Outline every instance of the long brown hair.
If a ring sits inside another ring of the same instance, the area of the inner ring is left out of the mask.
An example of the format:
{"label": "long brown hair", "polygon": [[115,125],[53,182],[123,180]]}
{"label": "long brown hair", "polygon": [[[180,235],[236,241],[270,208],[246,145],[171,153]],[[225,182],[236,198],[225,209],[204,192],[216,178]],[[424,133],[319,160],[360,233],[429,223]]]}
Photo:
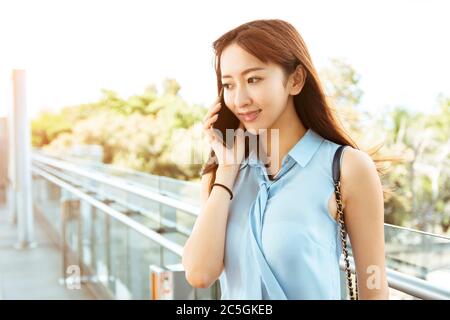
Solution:
{"label": "long brown hair", "polygon": [[[217,89],[219,94],[222,90],[220,60],[221,54],[226,47],[232,44],[236,44],[265,63],[271,62],[280,66],[284,72],[285,79],[296,70],[297,66],[301,65],[306,73],[305,83],[300,93],[294,97],[295,111],[306,129],[310,128],[324,138],[341,145],[348,145],[356,149],[360,149],[345,130],[341,124],[325,94],[322,86],[305,43],[295,27],[285,21],[277,19],[263,19],[245,23],[226,33],[213,42],[213,47],[215,54],[215,68],[217,79]],[[215,179],[216,171],[218,167],[217,159],[212,148],[209,157],[200,174],[203,175],[213,171],[213,177],[210,183],[210,188]],[[382,145],[378,145],[369,149],[368,153],[377,165],[377,169],[380,175],[384,175],[385,168],[377,164],[391,159],[374,158],[373,155],[378,152]],[[239,122],[237,118],[228,122],[226,128],[237,129]],[[245,157],[248,157],[249,150],[246,142]],[[384,188],[384,195],[390,194],[388,189]]]}

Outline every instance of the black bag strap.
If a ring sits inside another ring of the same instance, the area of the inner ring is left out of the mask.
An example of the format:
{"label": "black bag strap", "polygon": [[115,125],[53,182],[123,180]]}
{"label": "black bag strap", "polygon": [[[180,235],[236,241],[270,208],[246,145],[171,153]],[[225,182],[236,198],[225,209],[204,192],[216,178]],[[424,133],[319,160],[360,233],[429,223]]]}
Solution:
{"label": "black bag strap", "polygon": [[332,171],[333,179],[335,183],[338,181],[340,181],[340,167],[341,161],[340,163],[341,157],[341,155],[346,145],[343,145],[339,146],[334,155]]}
{"label": "black bag strap", "polygon": [[334,183],[334,187],[338,214],[340,230],[340,235],[344,257],[345,263],[345,268],[347,279],[347,287],[349,294],[351,300],[358,300],[357,280],[355,272],[355,294],[353,291],[353,285],[351,277],[351,273],[348,255],[347,244],[347,234],[345,226],[343,208],[340,187],[340,177],[341,155],[346,145],[339,146],[334,155],[332,166],[332,174]]}

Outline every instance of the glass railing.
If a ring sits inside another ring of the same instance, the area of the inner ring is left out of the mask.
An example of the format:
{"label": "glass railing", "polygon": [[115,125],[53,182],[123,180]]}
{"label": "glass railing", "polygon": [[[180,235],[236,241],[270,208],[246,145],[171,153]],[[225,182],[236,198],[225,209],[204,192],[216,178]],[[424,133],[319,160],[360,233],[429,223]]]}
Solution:
{"label": "glass railing", "polygon": [[450,238],[386,224],[385,227],[386,251],[386,259],[387,267],[405,274],[408,274],[446,288],[450,291]]}
{"label": "glass railing", "polygon": [[[81,266],[81,279],[91,285],[101,285],[107,294],[103,298],[108,297],[118,299],[151,299],[151,284],[150,269],[151,265],[163,266],[181,264],[181,253],[170,250],[103,211],[40,176],[35,174],[33,182],[34,205],[45,218],[60,237],[64,237],[70,252],[66,254],[66,259],[64,269],[67,273],[71,266]],[[115,197],[115,193],[110,193],[108,199],[101,196],[95,198],[106,202],[110,208],[138,223],[148,229],[159,233],[172,243],[182,248],[188,236],[177,231],[166,228],[162,229],[157,220],[148,217],[140,212],[131,210],[117,203],[108,202]],[[161,210],[161,215],[177,224],[177,213],[166,206],[153,204],[147,199],[147,203],[141,207]],[[194,289],[194,294],[197,299],[217,299],[217,288],[214,286],[207,289]],[[67,218],[63,221],[62,203],[69,202],[63,207],[67,210],[65,214]],[[92,193],[87,196],[95,197]],[[63,273],[62,277],[69,276]]]}
{"label": "glass railing", "polygon": [[[62,180],[107,203],[113,201],[112,206],[146,228],[156,231],[179,246],[183,246],[193,227],[196,217],[196,211],[191,208],[196,207],[193,194],[199,195],[199,184],[191,183],[113,168],[96,163],[78,163],[76,167],[82,170],[91,170],[91,175],[84,172],[60,168],[58,163],[51,165],[43,161],[33,161],[35,166]],[[83,242],[86,246],[83,256],[99,276],[112,293],[117,297],[149,297],[148,284],[149,272],[149,264],[161,266],[180,263],[180,257],[156,244],[141,234],[113,219],[100,210],[96,209],[84,215],[83,226],[90,226],[90,233],[83,227],[84,237]],[[387,267],[392,270],[421,279],[449,290],[450,239],[418,231],[385,224],[386,254]],[[34,180],[35,189],[33,195],[52,225],[58,230],[61,224],[60,211],[60,202],[61,192],[58,186],[41,178]],[[131,185],[139,190],[149,190],[153,193],[184,202],[180,199],[191,198],[189,210],[183,210],[183,205],[164,204],[154,199],[152,195],[144,192],[130,192]],[[141,276],[134,275],[138,269],[142,272]],[[130,179],[131,176],[139,176],[137,180]],[[143,186],[148,180],[151,187]],[[110,242],[109,248],[104,248]]]}

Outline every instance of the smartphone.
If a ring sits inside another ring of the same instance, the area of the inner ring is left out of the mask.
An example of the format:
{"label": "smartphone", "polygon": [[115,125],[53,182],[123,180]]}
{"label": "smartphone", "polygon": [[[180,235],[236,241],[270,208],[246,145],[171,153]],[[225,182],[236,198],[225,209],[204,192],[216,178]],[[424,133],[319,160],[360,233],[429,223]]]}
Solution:
{"label": "smartphone", "polygon": [[[222,87],[219,95],[222,106],[218,114],[218,118],[214,124],[213,123],[213,128],[221,131],[223,139],[226,140],[226,129],[236,129],[239,127],[240,121],[234,114],[226,105],[223,96],[224,88]],[[226,141],[226,145],[224,141],[223,141],[222,142],[226,147],[231,148],[233,147],[234,141]]]}

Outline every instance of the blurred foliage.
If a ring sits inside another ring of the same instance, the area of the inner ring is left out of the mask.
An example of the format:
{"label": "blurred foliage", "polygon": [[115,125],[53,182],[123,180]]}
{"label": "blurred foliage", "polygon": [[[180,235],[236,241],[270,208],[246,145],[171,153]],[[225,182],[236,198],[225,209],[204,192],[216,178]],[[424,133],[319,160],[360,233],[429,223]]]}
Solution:
{"label": "blurred foliage", "polygon": [[[207,109],[198,105],[190,105],[178,95],[181,86],[173,79],[166,79],[163,85],[163,91],[160,95],[154,85],[148,86],[141,95],[135,95],[125,98],[110,90],[102,90],[103,95],[98,102],[63,108],[58,114],[44,113],[32,122],[33,144],[50,152],[67,154],[75,146],[92,145],[101,146],[103,162],[154,174],[185,180],[199,180],[199,173],[208,153],[207,144],[202,134],[201,121]],[[387,174],[381,177],[383,183],[393,190],[392,196],[385,199],[385,222],[397,225],[411,227],[438,233],[448,233],[450,226],[450,98],[440,95],[437,100],[438,107],[434,112],[414,113],[402,106],[394,108],[368,108],[360,103],[363,93],[359,87],[360,75],[344,60],[333,59],[330,66],[321,70],[320,74],[329,100],[339,119],[360,147],[365,150],[371,145],[382,143],[379,157],[401,157],[402,161],[391,165]],[[379,111],[371,114],[370,109]]]}
{"label": "blurred foliage", "polygon": [[392,109],[379,107],[370,109],[379,110],[375,113],[360,103],[363,93],[359,88],[360,75],[344,60],[332,59],[329,67],[325,68],[319,73],[324,85],[327,96],[337,113],[339,119],[360,147],[365,150],[374,145],[384,144],[377,154],[378,158],[396,158],[402,161],[393,162],[388,168],[387,174],[381,177],[384,185],[388,186],[393,192],[391,196],[385,199],[385,222],[391,224],[410,227],[426,231],[449,234],[450,222],[450,98],[441,94],[437,99],[437,109],[433,112],[421,113],[414,113],[402,105]]}
{"label": "blurred foliage", "polygon": [[397,108],[384,118],[388,120],[388,151],[403,155],[405,161],[401,164],[395,166],[388,176],[388,181],[396,186],[396,195],[386,203],[386,219],[394,224],[406,224],[421,230],[433,232],[439,232],[436,228],[440,226],[443,232],[448,232],[450,225],[450,98],[441,96],[438,99],[438,109],[434,112],[428,114],[408,112],[405,108]]}
{"label": "blurred foliage", "polygon": [[[147,87],[141,95],[133,95],[126,99],[119,96],[116,92],[104,89],[100,100],[94,103],[63,108],[58,114],[42,114],[36,119],[32,121],[33,146],[55,154],[68,154],[76,147],[86,145],[98,145],[102,147],[103,153],[103,162],[154,174],[169,176],[179,179],[190,180],[197,178],[202,165],[200,153],[205,152],[202,148],[201,135],[199,124],[206,111],[203,107],[196,105],[189,105],[177,94],[180,87],[176,81],[171,79],[165,79],[163,93],[159,95],[154,85]],[[182,158],[181,150],[187,156],[197,154],[197,163]],[[179,146],[191,146],[188,150]],[[178,137],[176,141],[172,140],[174,136]]]}

